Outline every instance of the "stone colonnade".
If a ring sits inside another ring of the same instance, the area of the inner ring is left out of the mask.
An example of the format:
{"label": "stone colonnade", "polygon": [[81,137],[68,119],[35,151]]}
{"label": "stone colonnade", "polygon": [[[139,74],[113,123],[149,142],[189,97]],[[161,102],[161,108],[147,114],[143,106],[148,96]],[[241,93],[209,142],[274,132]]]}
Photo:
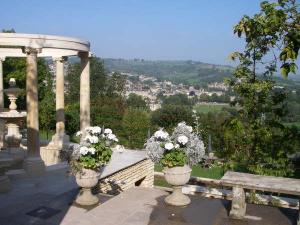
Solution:
{"label": "stone colonnade", "polygon": [[[3,62],[6,57],[26,57],[26,95],[27,117],[27,156],[24,161],[24,168],[29,175],[39,175],[43,173],[45,169],[45,165],[41,157],[40,141],[39,134],[38,89],[37,57],[51,57],[56,65],[56,132],[49,145],[60,151],[69,141],[69,137],[65,134],[64,89],[64,64],[68,56],[79,56],[81,60],[80,89],[80,129],[83,130],[90,125],[90,79],[89,71],[90,43],[79,39],[66,37],[48,35],[32,34],[6,33],[0,33],[0,111],[3,111]],[[4,137],[1,135],[0,139]]]}

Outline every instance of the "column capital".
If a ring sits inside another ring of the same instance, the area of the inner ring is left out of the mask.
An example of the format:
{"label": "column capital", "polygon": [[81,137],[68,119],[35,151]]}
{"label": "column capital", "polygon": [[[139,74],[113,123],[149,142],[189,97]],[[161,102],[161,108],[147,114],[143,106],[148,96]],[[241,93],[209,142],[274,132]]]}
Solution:
{"label": "column capital", "polygon": [[42,52],[42,49],[40,48],[24,47],[22,49],[23,53],[27,54],[28,55],[37,55],[37,54]]}
{"label": "column capital", "polygon": [[65,62],[69,59],[68,58],[67,56],[62,56],[58,57],[52,57],[52,60],[55,61]]}
{"label": "column capital", "polygon": [[78,56],[81,58],[91,58],[92,57],[92,53],[90,52],[78,52]]}

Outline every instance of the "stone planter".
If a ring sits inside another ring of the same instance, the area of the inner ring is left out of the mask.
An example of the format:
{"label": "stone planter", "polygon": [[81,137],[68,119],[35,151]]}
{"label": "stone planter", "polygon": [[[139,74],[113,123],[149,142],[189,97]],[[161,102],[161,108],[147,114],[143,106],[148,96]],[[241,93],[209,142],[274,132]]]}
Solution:
{"label": "stone planter", "polygon": [[173,190],[172,194],[171,194],[165,198],[165,202],[170,205],[179,206],[183,206],[187,205],[191,202],[190,198],[182,193],[182,186],[186,184],[189,180],[191,175],[191,168],[187,165],[186,165],[182,167],[164,168],[163,172],[165,176],[165,180],[171,185],[173,186]]}
{"label": "stone planter", "polygon": [[101,172],[89,169],[87,169],[83,168],[82,171],[78,172],[76,175],[76,180],[77,184],[81,187],[81,189],[75,201],[77,203],[81,205],[92,205],[96,204],[100,201],[99,200],[97,196],[92,194],[91,189],[95,186],[97,185],[99,179],[100,173]]}

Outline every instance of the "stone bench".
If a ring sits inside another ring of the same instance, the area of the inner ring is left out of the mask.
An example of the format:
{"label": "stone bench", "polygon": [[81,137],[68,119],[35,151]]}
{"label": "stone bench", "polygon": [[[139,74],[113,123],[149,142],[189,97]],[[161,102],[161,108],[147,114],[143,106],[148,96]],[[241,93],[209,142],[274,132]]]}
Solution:
{"label": "stone bench", "polygon": [[152,188],[154,181],[154,165],[152,161],[148,159],[145,151],[126,150],[121,152],[114,151],[110,162],[104,169],[100,177],[98,186],[98,190],[103,193],[112,194],[117,194],[132,187],[136,186],[147,187]]}
{"label": "stone bench", "polygon": [[[283,178],[283,177],[263,176],[250,174],[227,171],[219,183],[223,186],[229,186],[233,187],[233,197],[230,214],[231,218],[240,219],[244,218],[246,211],[246,202],[245,193],[244,189],[257,190],[275,193],[279,193],[293,195],[299,198],[300,194],[300,179]],[[300,220],[298,219],[297,225],[300,225]]]}

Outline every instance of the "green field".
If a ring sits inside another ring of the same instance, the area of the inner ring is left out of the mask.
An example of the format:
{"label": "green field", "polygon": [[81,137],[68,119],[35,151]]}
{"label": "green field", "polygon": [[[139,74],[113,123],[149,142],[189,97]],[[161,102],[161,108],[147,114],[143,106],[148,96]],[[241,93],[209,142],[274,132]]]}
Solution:
{"label": "green field", "polygon": [[[192,174],[190,175],[197,177],[201,177],[215,179],[221,179],[224,174],[224,170],[220,167],[206,168],[201,167],[203,166],[197,165],[192,167]],[[169,187],[169,186],[163,178],[157,178],[156,176],[154,183],[155,186],[160,186]],[[155,165],[155,171],[160,172],[162,171],[162,167],[159,165]]]}
{"label": "green field", "polygon": [[194,110],[195,110],[199,113],[210,113],[208,112],[216,113],[222,111],[223,106],[224,107],[225,107],[229,106],[225,104],[220,105],[222,104],[199,104],[194,106]]}
{"label": "green field", "polygon": [[300,121],[298,122],[284,123],[286,126],[296,126],[299,130],[300,128]]}

